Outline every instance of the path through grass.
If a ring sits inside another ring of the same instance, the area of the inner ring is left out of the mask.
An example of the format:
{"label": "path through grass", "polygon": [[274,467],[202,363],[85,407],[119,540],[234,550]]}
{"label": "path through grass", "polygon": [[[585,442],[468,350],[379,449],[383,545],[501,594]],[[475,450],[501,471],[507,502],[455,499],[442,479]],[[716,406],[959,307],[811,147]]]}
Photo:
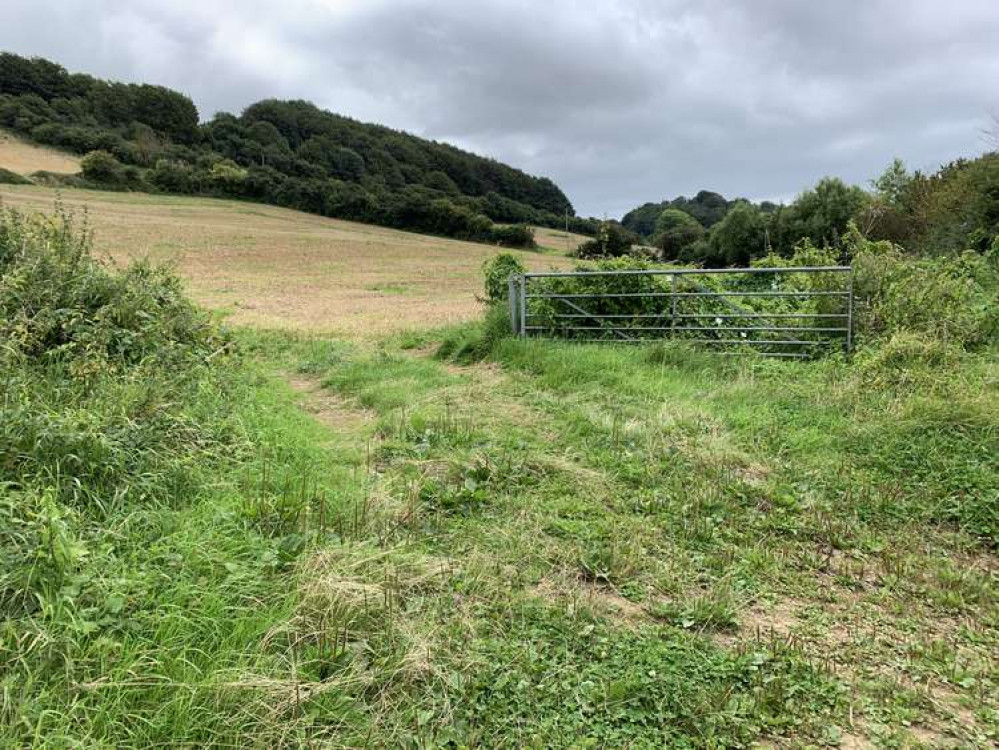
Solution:
{"label": "path through grass", "polygon": [[[342,620],[347,645],[327,674],[359,674],[379,688],[357,696],[357,735],[388,746],[455,741],[461,746],[595,746],[730,745],[765,739],[776,744],[985,745],[997,740],[997,569],[989,534],[995,534],[999,441],[994,359],[969,367],[961,378],[917,388],[872,382],[873,364],[795,364],[689,357],[683,350],[600,348],[506,342],[492,364],[463,368],[400,349],[399,341],[371,349],[319,343],[284,355],[367,416],[356,438],[363,439],[369,486],[363,517],[363,555],[401,556],[401,567],[354,568],[355,551],[318,550],[302,564],[306,579],[330,568],[353,573],[328,577],[316,608]],[[371,618],[366,609],[373,599],[392,601]]]}

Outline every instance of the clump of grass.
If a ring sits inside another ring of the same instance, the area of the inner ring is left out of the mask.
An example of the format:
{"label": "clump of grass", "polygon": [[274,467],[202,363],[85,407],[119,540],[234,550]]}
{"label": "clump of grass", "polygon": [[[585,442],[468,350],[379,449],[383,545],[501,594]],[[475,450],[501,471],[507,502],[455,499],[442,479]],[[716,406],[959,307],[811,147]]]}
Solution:
{"label": "clump of grass", "polygon": [[483,321],[465,324],[448,332],[435,354],[438,359],[464,364],[468,364],[480,361],[490,356],[499,342],[511,337],[509,314],[504,305],[500,303],[489,305]]}
{"label": "clump of grass", "polygon": [[685,629],[701,630],[734,630],[738,625],[738,607],[736,599],[730,587],[726,585],[720,585],[706,592],[699,592],[675,601],[657,602],[650,606],[650,613],[656,618]]}

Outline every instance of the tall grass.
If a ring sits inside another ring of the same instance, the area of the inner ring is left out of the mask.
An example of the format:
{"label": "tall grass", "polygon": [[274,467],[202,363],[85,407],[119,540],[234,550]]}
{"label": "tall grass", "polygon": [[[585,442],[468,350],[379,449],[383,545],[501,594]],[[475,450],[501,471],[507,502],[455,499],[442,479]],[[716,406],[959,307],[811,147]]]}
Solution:
{"label": "tall grass", "polygon": [[290,619],[297,602],[293,573],[295,561],[307,547],[323,541],[354,495],[347,475],[317,470],[328,461],[320,429],[297,410],[289,395],[240,354],[233,339],[187,301],[176,277],[141,263],[119,271],[92,258],[87,230],[68,216],[27,216],[0,210],[0,656],[0,745],[111,746],[279,744],[296,722],[274,714],[273,704],[295,694],[294,657],[286,646],[267,641],[269,631]]}

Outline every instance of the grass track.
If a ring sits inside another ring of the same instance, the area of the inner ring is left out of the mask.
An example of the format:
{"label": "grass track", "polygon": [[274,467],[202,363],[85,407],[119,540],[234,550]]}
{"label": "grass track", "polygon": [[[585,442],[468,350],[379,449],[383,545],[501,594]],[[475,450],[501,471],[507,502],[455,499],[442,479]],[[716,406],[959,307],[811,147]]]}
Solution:
{"label": "grass track", "polygon": [[[508,342],[496,355],[499,364],[455,367],[397,347],[421,344],[409,337],[375,348],[317,343],[284,351],[281,367],[295,363],[365,418],[353,435],[365,444],[369,489],[361,535],[391,555],[410,556],[415,583],[378,569],[350,578],[350,586],[397,589],[401,595],[375,622],[347,613],[356,645],[392,644],[392,673],[377,668],[377,653],[362,662],[378,696],[356,695],[355,737],[390,746],[423,746],[450,740],[461,746],[725,746],[763,740],[774,745],[987,746],[997,738],[996,653],[999,643],[996,557],[947,513],[956,482],[987,507],[999,472],[996,404],[978,392],[995,386],[995,358],[970,369],[962,380],[929,395],[866,387],[864,368],[696,358],[687,362],[633,350]],[[324,599],[329,612],[348,612],[357,605],[338,577]],[[307,575],[353,554],[319,550],[302,564]],[[908,440],[928,471],[884,460]],[[956,416],[974,413],[963,432],[949,429]],[[350,675],[360,666],[349,659],[338,667]]]}

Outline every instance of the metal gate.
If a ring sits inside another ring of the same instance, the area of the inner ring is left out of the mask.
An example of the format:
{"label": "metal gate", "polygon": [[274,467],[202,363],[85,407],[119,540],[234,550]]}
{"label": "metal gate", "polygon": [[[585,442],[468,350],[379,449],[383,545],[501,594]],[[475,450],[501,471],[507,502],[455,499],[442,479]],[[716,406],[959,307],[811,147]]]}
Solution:
{"label": "metal gate", "polygon": [[853,274],[850,266],[814,266],[808,267],[624,270],[528,273],[510,276],[509,285],[510,316],[513,332],[522,337],[543,337],[587,341],[633,343],[674,338],[724,350],[751,349],[769,357],[808,358],[831,348],[852,349],[853,309]]}

